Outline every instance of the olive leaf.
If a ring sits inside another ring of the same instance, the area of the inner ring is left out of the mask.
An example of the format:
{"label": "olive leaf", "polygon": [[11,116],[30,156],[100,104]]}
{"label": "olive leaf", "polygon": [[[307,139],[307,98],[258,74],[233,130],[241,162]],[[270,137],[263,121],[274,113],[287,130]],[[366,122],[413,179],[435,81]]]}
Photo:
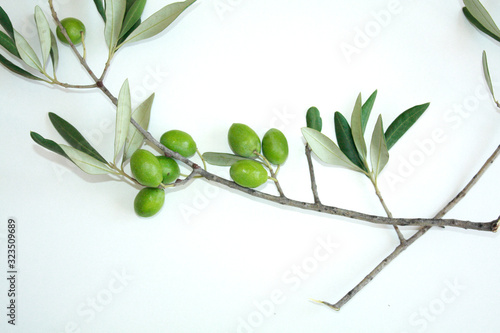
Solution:
{"label": "olive leaf", "polygon": [[104,21],[105,23],[106,21],[106,14],[104,4],[102,0],[93,0],[97,10],[101,16]]}
{"label": "olive leaf", "polygon": [[325,135],[315,129],[304,127],[300,130],[302,130],[304,137],[314,153],[316,154],[319,159],[328,164],[344,167],[352,170],[364,173],[364,171],[354,164],[348,158],[332,140]]}
{"label": "olive leaf", "polygon": [[118,155],[124,146],[128,133],[130,123],[131,115],[131,98],[128,78],[123,84],[120,90],[118,98],[116,120],[115,138],[114,145],[114,161],[116,164],[116,159]]}
{"label": "olive leaf", "polygon": [[463,10],[464,14],[469,21],[479,29],[490,36],[500,42],[500,30],[497,26],[493,20],[490,15],[480,1],[476,0],[464,0],[465,6]]}
{"label": "olive leaf", "polygon": [[107,163],[104,163],[89,155],[81,151],[70,146],[65,145],[61,144],[60,147],[69,158],[74,163],[83,171],[89,174],[95,175],[108,174],[110,173],[117,174]]}
{"label": "olive leaf", "polygon": [[12,24],[8,15],[0,5],[0,23],[3,27],[12,40],[15,40],[14,30]]}
{"label": "olive leaf", "polygon": [[427,109],[430,103],[426,103],[424,104],[415,106],[405,111],[396,118],[390,125],[387,129],[385,133],[385,137],[387,144],[387,149],[390,150],[394,145],[411,127]]}
{"label": "olive leaf", "polygon": [[40,61],[34,50],[32,48],[22,35],[15,30],[14,29],[15,40],[16,46],[21,58],[28,66],[33,68],[41,72],[43,72],[42,66]]}
{"label": "olive leaf", "polygon": [[2,46],[13,55],[19,58],[20,58],[20,56],[14,41],[6,34],[2,31],[0,31],[0,45]]}
{"label": "olive leaf", "polygon": [[121,29],[124,18],[126,7],[126,0],[105,0],[106,7],[105,10],[106,15],[105,30],[105,39],[109,49],[111,53],[115,48],[119,39]]}
{"label": "olive leaf", "polygon": [[44,81],[43,79],[36,76],[19,67],[11,62],[10,61],[0,54],[0,63],[5,66],[9,70],[26,78],[34,80]]}
{"label": "olive leaf", "polygon": [[361,117],[362,132],[364,135],[368,121],[378,92],[376,89],[370,96],[367,100],[362,106]]}
{"label": "olive leaf", "polygon": [[172,3],[167,5],[149,17],[136,28],[118,47],[120,47],[128,43],[135,42],[149,38],[150,38],[158,34],[168,27],[183,11],[197,0],[185,0],[187,1]]}
{"label": "olive leaf", "polygon": [[204,160],[208,163],[212,165],[221,166],[230,166],[236,162],[242,160],[251,160],[256,161],[253,159],[247,158],[232,154],[228,153],[209,152],[205,152],[202,156]]}
{"label": "olive leaf", "polygon": [[[128,133],[126,138],[123,156],[123,162],[129,159],[136,150],[140,148],[143,143],[144,139],[143,135],[139,131],[134,125],[130,124],[129,125]],[[142,102],[134,111],[131,117],[143,128],[147,130],[149,125],[151,110],[155,95],[153,93],[149,98]]]}
{"label": "olive leaf", "polygon": [[107,163],[106,159],[103,158],[91,145],[75,127],[65,120],[59,116],[54,113],[49,113],[49,118],[54,127],[57,131],[70,145],[76,149],[81,151],[84,153],[89,155],[103,163]]}
{"label": "olive leaf", "polygon": [[306,123],[308,128],[312,128],[320,132],[321,132],[322,128],[322,118],[321,118],[319,110],[315,107],[310,107],[307,112],[306,115]]}
{"label": "olive leaf", "polygon": [[59,62],[59,53],[57,41],[55,36],[53,32],[51,30],[51,48],[50,55],[52,63],[54,74],[56,70]]}
{"label": "olive leaf", "polygon": [[375,179],[377,178],[380,173],[386,165],[389,159],[389,154],[386,142],[383,128],[383,124],[381,115],[379,115],[372,136],[370,147],[370,156],[372,169]]}
{"label": "olive leaf", "polygon": [[127,7],[126,15],[124,19],[119,37],[120,40],[126,35],[132,32],[131,30],[138,27],[140,23],[138,23],[142,15],[147,1],[145,0],[136,0],[129,8]]}
{"label": "olive leaf", "polygon": [[353,138],[352,131],[346,118],[339,112],[335,112],[334,119],[334,123],[336,136],[338,145],[340,149],[349,159],[352,162],[360,168],[367,171],[364,165],[362,158],[358,152]]}
{"label": "olive leaf", "polygon": [[58,144],[51,140],[46,139],[39,134],[35,132],[30,132],[30,135],[33,140],[38,144],[43,147],[51,151],[69,159],[69,158],[64,151]]}
{"label": "olive leaf", "polygon": [[45,69],[46,64],[50,55],[52,47],[52,41],[51,30],[48,22],[43,12],[39,6],[35,6],[35,21],[37,28],[42,54],[42,67]]}
{"label": "olive leaf", "polygon": [[496,101],[496,100],[492,83],[487,59],[487,55],[485,51],[483,51],[482,56],[482,63],[484,76],[491,94],[494,100]]}
{"label": "olive leaf", "polygon": [[355,103],[354,109],[351,116],[352,135],[355,145],[360,156],[363,160],[366,159],[367,154],[367,150],[366,143],[364,137],[364,132],[362,128],[362,101],[361,94],[359,94]]}

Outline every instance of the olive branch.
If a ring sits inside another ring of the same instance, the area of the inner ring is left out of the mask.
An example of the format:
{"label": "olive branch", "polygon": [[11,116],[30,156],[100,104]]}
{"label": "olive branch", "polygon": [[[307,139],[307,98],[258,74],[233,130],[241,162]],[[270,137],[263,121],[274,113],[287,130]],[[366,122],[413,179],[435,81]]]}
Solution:
{"label": "olive branch", "polygon": [[[253,197],[291,207],[345,217],[356,220],[393,226],[400,242],[394,251],[379,264],[357,285],[335,304],[322,301],[317,302],[338,310],[365,286],[396,257],[433,227],[453,227],[482,231],[497,232],[500,218],[489,221],[474,222],[456,219],[443,219],[444,215],[456,205],[477,182],[500,153],[500,145],[493,153],[465,187],[432,218],[403,218],[393,217],[383,198],[377,185],[377,178],[389,161],[389,151],[400,138],[411,128],[428,108],[430,103],[413,106],[402,113],[384,130],[381,114],[377,119],[369,146],[365,140],[366,127],[377,95],[377,90],[363,103],[360,93],[355,101],[350,123],[339,111],[334,114],[336,143],[322,132],[322,120],[318,108],[312,107],[305,113],[307,127],[301,128],[305,142],[305,154],[308,164],[313,202],[302,202],[287,197],[280,185],[278,178],[279,164],[276,170],[266,158],[257,151],[260,161],[269,171],[271,180],[275,183],[277,195],[238,185],[232,180],[221,177],[207,170],[205,162],[218,166],[230,166],[246,157],[223,152],[213,152],[199,153],[203,166],[165,146],[147,131],[154,98],[154,93],[132,111],[128,79],[124,83],[116,97],[106,86],[104,81],[116,52],[126,45],[153,37],[163,31],[196,1],[191,0],[169,4],[142,22],[142,15],[147,0],[94,0],[96,8],[105,23],[104,36],[109,52],[101,75],[97,76],[86,61],[86,47],[82,55],[69,36],[53,6],[52,0],[47,0],[54,21],[93,83],[89,85],[70,84],[58,81],[56,74],[59,57],[57,41],[43,12],[39,7],[35,6],[35,17],[42,55],[41,59],[21,34],[15,30],[6,12],[0,6],[0,23],[6,32],[0,31],[0,45],[10,53],[10,58],[30,69],[24,69],[0,54],[0,62],[9,70],[27,79],[72,89],[99,89],[116,107],[116,129],[112,163],[97,152],[76,128],[58,115],[49,112],[49,119],[68,145],[56,143],[35,132],[31,132],[32,139],[41,146],[68,159],[84,172],[96,175],[107,174],[116,176],[135,185],[141,184],[124,170],[124,166],[135,152],[147,141],[164,155],[180,162],[190,169],[190,173],[161,188],[185,186],[199,178],[236,190]],[[315,175],[312,153],[325,163],[349,169],[362,174],[368,178],[387,216],[378,216],[327,205],[321,202]],[[464,14],[475,26],[495,39],[500,40],[500,31],[478,1],[465,0]],[[399,230],[400,226],[421,226],[414,235],[406,239]],[[485,53],[483,53],[483,68],[492,96],[500,107],[494,96]],[[52,67],[52,75],[48,72],[49,62]]]}

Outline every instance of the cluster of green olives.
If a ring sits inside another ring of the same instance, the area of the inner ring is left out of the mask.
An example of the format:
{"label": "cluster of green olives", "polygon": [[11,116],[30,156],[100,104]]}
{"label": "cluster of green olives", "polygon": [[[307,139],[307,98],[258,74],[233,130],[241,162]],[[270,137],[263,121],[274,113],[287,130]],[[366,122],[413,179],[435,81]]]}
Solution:
{"label": "cluster of green olives", "polygon": [[[144,217],[150,217],[159,212],[163,205],[165,200],[164,185],[170,184],[176,181],[180,175],[180,167],[175,159],[164,156],[156,156],[148,150],[143,149],[139,149],[133,153],[130,159],[130,169],[136,181],[146,187],[139,191],[134,201],[134,209],[137,215]],[[189,134],[179,130],[171,130],[162,135],[160,141],[163,145],[172,150],[187,158],[191,157],[197,152],[197,147],[195,142]]]}
{"label": "cluster of green olives", "polygon": [[[264,166],[268,162],[278,166],[284,163],[288,156],[288,143],[286,138],[280,130],[273,128],[267,131],[261,141],[255,131],[245,124],[237,123],[233,123],[228,132],[228,142],[230,147],[234,154],[245,158],[232,164],[230,168],[230,176],[240,186],[251,188],[255,188],[265,183],[268,179],[268,172]],[[263,163],[255,159],[260,158]]]}

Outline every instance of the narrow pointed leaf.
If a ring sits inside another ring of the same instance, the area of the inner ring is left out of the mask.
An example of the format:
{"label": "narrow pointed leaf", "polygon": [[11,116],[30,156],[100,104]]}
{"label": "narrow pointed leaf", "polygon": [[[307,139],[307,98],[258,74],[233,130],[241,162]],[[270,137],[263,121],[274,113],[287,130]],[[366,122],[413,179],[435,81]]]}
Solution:
{"label": "narrow pointed leaf", "polygon": [[321,132],[322,128],[322,118],[321,118],[319,110],[315,107],[310,107],[307,112],[306,115],[306,120],[307,126],[308,128],[312,128],[320,132]]}
{"label": "narrow pointed leaf", "polygon": [[115,137],[114,148],[114,158],[115,164],[117,157],[124,146],[127,136],[130,124],[131,114],[131,98],[128,79],[123,84],[119,94],[118,99],[116,119]]}
{"label": "narrow pointed leaf", "polygon": [[64,151],[60,146],[60,145],[51,140],[46,139],[39,134],[35,132],[30,132],[30,135],[33,140],[38,144],[43,147],[51,151],[69,159],[69,158]]}
{"label": "narrow pointed leaf", "polygon": [[8,15],[0,5],[0,23],[3,27],[7,33],[12,39],[13,40],[15,40],[14,30],[11,22]]}
{"label": "narrow pointed leaf", "polygon": [[367,150],[366,143],[364,137],[364,133],[362,127],[362,103],[361,94],[359,94],[355,103],[354,109],[351,118],[352,136],[354,140],[355,145],[359,154],[362,159],[366,159],[367,154]]}
{"label": "narrow pointed leaf", "polygon": [[22,35],[21,35],[16,31],[14,31],[15,37],[16,46],[20,55],[21,59],[29,66],[41,72],[43,71],[41,63],[38,57],[35,52],[29,44]]}
{"label": "narrow pointed leaf", "polygon": [[362,132],[365,133],[366,128],[372,109],[378,92],[375,90],[370,96],[367,100],[362,106],[361,117]]}
{"label": "narrow pointed leaf", "polygon": [[135,42],[149,38],[150,38],[158,34],[168,27],[183,11],[197,0],[186,0],[188,1],[178,2],[167,5],[152,15],[139,25],[120,46],[121,46],[127,43]]}
{"label": "narrow pointed leaf", "polygon": [[52,63],[54,73],[55,73],[58,66],[59,60],[59,53],[57,41],[55,36],[53,32],[51,30],[51,48],[50,55]]}
{"label": "narrow pointed leaf", "polygon": [[14,41],[6,34],[2,31],[0,31],[0,45],[2,46],[13,55],[19,58],[20,58],[20,56]]}
{"label": "narrow pointed leaf", "polygon": [[126,0],[105,0],[106,5],[105,14],[106,12],[105,34],[106,45],[107,44],[110,51],[115,49],[118,41],[124,17],[126,8]]}
{"label": "narrow pointed leaf", "polygon": [[386,140],[387,144],[387,149],[390,150],[394,145],[411,127],[426,110],[430,104],[426,103],[424,104],[415,106],[405,111],[396,118],[390,125],[387,129],[385,135]]}
{"label": "narrow pointed leaf", "polygon": [[301,129],[304,137],[314,153],[318,156],[319,159],[328,164],[339,166],[363,173],[363,171],[357,166],[351,162],[348,158],[332,140],[320,132],[314,129],[305,127]]}
{"label": "narrow pointed leaf", "polygon": [[482,32],[494,39],[500,42],[500,36],[495,35],[495,34],[490,31],[479,22],[470,12],[466,7],[463,7],[463,12],[468,21]]}
{"label": "narrow pointed leaf", "polygon": [[204,160],[208,163],[212,165],[221,166],[230,166],[236,162],[241,160],[250,159],[236,155],[227,153],[207,152],[202,155]]}
{"label": "narrow pointed leaf", "polygon": [[104,163],[85,153],[81,151],[70,146],[65,145],[61,144],[60,146],[65,153],[69,158],[74,163],[83,171],[89,174],[96,175],[107,174],[111,173],[116,174],[116,173],[108,164]]}
{"label": "narrow pointed leaf", "polygon": [[[129,128],[125,144],[123,161],[128,160],[136,150],[140,148],[143,143],[144,139],[143,135],[137,129],[133,124],[129,124]],[[148,129],[153,101],[154,101],[154,94],[153,94],[138,106],[133,112],[132,117],[140,126],[146,130]]]}
{"label": "narrow pointed leaf", "polygon": [[69,144],[76,149],[81,151],[104,163],[107,163],[106,159],[103,158],[91,145],[75,127],[65,120],[54,113],[49,113],[49,118],[54,127],[58,132],[67,142]]}
{"label": "narrow pointed leaf", "polygon": [[44,80],[36,76],[17,66],[0,54],[0,63],[2,63],[5,67],[11,71],[24,77],[29,79],[42,81]]}
{"label": "narrow pointed leaf", "polygon": [[106,15],[103,0],[93,0],[98,12],[100,12],[99,13],[104,21],[105,23],[106,21]]}
{"label": "narrow pointed leaf", "polygon": [[123,23],[119,37],[120,39],[124,37],[136,24],[140,20],[144,10],[146,4],[146,0],[136,0],[130,7],[127,11]]}
{"label": "narrow pointed leaf", "polygon": [[464,0],[465,8],[470,12],[471,16],[475,18],[485,29],[495,36],[500,38],[500,30],[497,26],[493,20],[490,15],[480,1],[476,0]]}
{"label": "narrow pointed leaf", "polygon": [[42,54],[42,67],[45,68],[47,62],[50,55],[51,50],[52,46],[52,40],[50,27],[45,15],[39,6],[35,6],[35,20],[38,32]]}
{"label": "narrow pointed leaf", "polygon": [[372,137],[370,148],[370,156],[371,160],[372,170],[376,179],[380,173],[386,165],[389,159],[389,154],[385,138],[383,127],[382,117],[379,116],[373,132]]}
{"label": "narrow pointed leaf", "polygon": [[352,162],[360,168],[366,171],[364,164],[361,159],[353,139],[351,129],[348,122],[344,116],[340,112],[336,112],[334,118],[335,131],[338,145],[340,149],[349,159]]}
{"label": "narrow pointed leaf", "polygon": [[484,50],[482,56],[482,60],[483,70],[484,76],[493,99],[495,99],[495,96],[492,83],[488,65],[487,56],[485,51]]}

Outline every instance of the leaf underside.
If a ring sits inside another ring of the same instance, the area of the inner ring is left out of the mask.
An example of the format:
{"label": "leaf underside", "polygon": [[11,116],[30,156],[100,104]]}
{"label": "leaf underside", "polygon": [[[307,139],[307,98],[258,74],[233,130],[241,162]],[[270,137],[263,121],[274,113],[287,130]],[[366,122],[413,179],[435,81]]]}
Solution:
{"label": "leaf underside", "polygon": [[206,152],[202,155],[204,160],[208,163],[212,165],[221,166],[230,166],[236,162],[242,160],[251,159],[228,153],[208,152]]}

